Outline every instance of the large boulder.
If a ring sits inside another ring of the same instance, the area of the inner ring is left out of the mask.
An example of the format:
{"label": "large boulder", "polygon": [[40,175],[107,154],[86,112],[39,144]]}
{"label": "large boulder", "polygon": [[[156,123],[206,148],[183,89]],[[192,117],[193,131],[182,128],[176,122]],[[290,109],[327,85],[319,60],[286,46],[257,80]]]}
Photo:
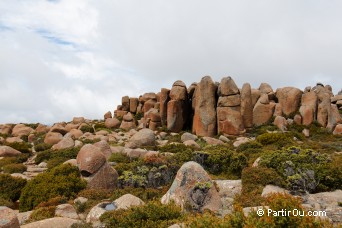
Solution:
{"label": "large boulder", "polygon": [[109,111],[105,113],[104,116],[104,120],[109,119],[107,118],[112,118],[112,116],[111,111]]}
{"label": "large boulder", "polygon": [[243,132],[244,129],[243,122],[240,110],[240,106],[236,106],[238,107],[217,107],[218,128],[218,133],[234,135],[237,135]]}
{"label": "large boulder", "polygon": [[85,178],[87,182],[87,188],[92,189],[109,189],[111,190],[116,188],[117,184],[118,174],[116,170],[106,162],[97,171],[92,175]]}
{"label": "large boulder", "polygon": [[11,124],[0,124],[0,134],[10,135],[13,128],[13,125]]}
{"label": "large boulder", "polygon": [[267,83],[261,83],[259,87],[259,92],[260,90],[261,94],[268,94],[273,92],[273,90],[271,86]]}
{"label": "large boulder", "polygon": [[134,113],[138,112],[137,111],[137,110],[139,103],[139,99],[137,98],[130,98],[129,103],[130,105],[129,112]]}
{"label": "large boulder", "polygon": [[20,227],[18,218],[13,210],[5,206],[0,206],[0,227],[3,228],[18,228]]}
{"label": "large boulder", "polygon": [[21,154],[21,152],[8,146],[0,146],[0,157],[13,157]]}
{"label": "large boulder", "polygon": [[253,125],[253,110],[254,104],[253,106],[252,98],[251,87],[249,83],[244,83],[241,90],[241,114],[243,122],[244,127],[249,128],[251,128]]}
{"label": "large boulder", "polygon": [[[192,128],[193,133],[199,136],[209,136],[211,137],[217,134],[217,127],[216,104],[216,94],[217,86],[212,80],[210,76],[204,76],[201,80],[197,85],[195,92],[195,108],[193,120],[193,130]],[[229,93],[224,89],[223,89],[224,93]]]}
{"label": "large boulder", "polygon": [[266,123],[272,118],[274,110],[276,104],[273,102],[269,102],[266,104],[264,104],[266,99],[268,102],[268,98],[265,94],[261,96],[256,104],[253,109],[253,124],[257,126],[259,126]]}
{"label": "large boulder", "polygon": [[61,133],[63,135],[64,135],[68,132],[66,128],[65,129],[66,124],[64,123],[56,123],[51,127],[50,132],[54,132]]}
{"label": "large boulder", "polygon": [[110,129],[115,128],[119,128],[120,124],[120,121],[116,118],[107,118],[105,121],[105,127]]}
{"label": "large boulder", "polygon": [[130,100],[128,96],[124,96],[123,98],[122,96],[122,103],[121,110],[124,111],[129,111],[130,107]]}
{"label": "large boulder", "polygon": [[57,206],[55,212],[55,216],[67,218],[74,219],[79,219],[79,217],[74,207],[70,204],[61,204]]}
{"label": "large boulder", "polygon": [[307,126],[311,124],[312,124],[315,119],[316,114],[317,110],[317,105],[318,99],[316,94],[314,91],[310,91],[310,92],[305,93],[302,95],[301,102],[301,106],[299,110],[300,113],[302,117],[302,124]]}
{"label": "large boulder", "polygon": [[286,119],[284,117],[280,116],[276,116],[274,121],[273,124],[278,127],[282,132],[283,130],[283,132],[287,130],[287,127],[288,123]]}
{"label": "large boulder", "polygon": [[107,205],[111,204],[111,202],[107,201],[104,202],[101,202],[94,206],[89,212],[86,218],[86,222],[88,223],[92,223],[93,225],[93,227],[98,227],[95,225],[100,225],[100,220],[99,222],[101,215],[108,211],[105,209]]}
{"label": "large boulder", "polygon": [[227,96],[232,95],[239,94],[239,90],[233,79],[229,76],[230,77],[226,77],[222,78],[221,82],[218,88],[218,95],[221,96]]}
{"label": "large boulder", "polygon": [[297,88],[293,87],[285,87],[283,88],[277,89],[276,94],[277,99],[278,97],[278,102],[279,102],[282,108],[282,111],[285,116],[289,116],[289,115],[294,113],[298,110],[303,92]]}
{"label": "large boulder", "polygon": [[85,118],[83,117],[74,117],[72,122],[75,124],[80,124],[84,122],[85,122]]}
{"label": "large boulder", "polygon": [[56,144],[62,140],[63,139],[63,135],[61,133],[55,132],[48,132],[45,137],[44,139],[44,143],[50,144],[52,145]]}
{"label": "large boulder", "polygon": [[104,156],[99,148],[95,146],[90,144],[87,144],[82,147],[77,156],[77,164],[80,170],[80,171],[83,176],[89,176],[97,172],[103,165],[106,161],[106,157]]}
{"label": "large boulder", "polygon": [[17,126],[16,124],[12,130],[12,136],[19,136],[28,135],[34,131],[31,127],[29,127],[23,124],[17,124]]}
{"label": "large boulder", "polygon": [[169,95],[171,100],[168,102],[167,107],[167,129],[173,132],[180,132],[184,127],[187,121],[189,109],[188,106],[188,97],[186,85],[181,81],[176,81],[173,85],[170,91]]}
{"label": "large boulder", "polygon": [[170,131],[175,132],[179,132],[183,129],[185,122],[185,118],[184,111],[185,113],[184,106],[184,102],[182,101],[176,100],[172,100],[168,102],[167,109],[167,129]]}
{"label": "large boulder", "polygon": [[152,130],[148,129],[143,129],[133,135],[130,139],[128,143],[126,143],[125,147],[132,148],[138,148],[142,146],[154,146],[156,142],[154,133]]}
{"label": "large boulder", "polygon": [[183,208],[187,205],[189,205],[196,211],[202,211],[206,209],[216,212],[222,209],[222,203],[220,198],[219,193],[215,186],[213,182],[207,173],[198,163],[190,161],[182,165],[182,166],[178,171],[176,175],[175,179],[167,193],[162,197],[161,201],[164,205],[172,201],[172,200]]}
{"label": "large boulder", "polygon": [[106,158],[106,160],[107,158],[108,160],[112,153],[110,146],[107,141],[103,140],[100,141],[93,144],[93,145],[99,148],[101,152]]}
{"label": "large boulder", "polygon": [[75,144],[74,140],[70,137],[65,137],[67,138],[64,138],[56,144],[52,146],[52,149],[55,150],[59,150],[64,149],[73,148]]}
{"label": "large boulder", "polygon": [[334,135],[342,135],[342,124],[338,124],[335,128],[333,132]]}
{"label": "large boulder", "polygon": [[58,217],[53,217],[55,218],[51,218],[42,220],[24,225],[21,226],[21,228],[61,228],[72,227],[73,223],[74,224],[80,223],[80,221],[75,219]]}
{"label": "large boulder", "polygon": [[116,210],[121,209],[127,209],[133,206],[138,206],[146,204],[139,198],[133,195],[129,194],[125,194],[114,201],[113,202],[116,208]]}

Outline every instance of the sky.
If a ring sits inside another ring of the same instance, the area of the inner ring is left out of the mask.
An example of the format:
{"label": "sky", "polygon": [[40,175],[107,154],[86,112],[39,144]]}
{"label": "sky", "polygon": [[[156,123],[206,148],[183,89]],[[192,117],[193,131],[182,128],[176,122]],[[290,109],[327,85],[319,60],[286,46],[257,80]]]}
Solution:
{"label": "sky", "polygon": [[0,0],[0,123],[42,123],[49,124],[62,121],[70,121],[75,116],[83,116],[89,119],[102,119],[105,112],[114,110],[121,101],[121,97],[127,95],[135,98],[146,92],[159,92],[162,87],[171,88],[174,81],[183,80],[188,87],[193,82],[199,82],[203,76],[209,75],[218,83],[222,77],[231,76],[240,88],[247,81],[256,89],[263,82],[269,83],[274,89],[287,86],[293,86],[303,90],[306,86],[313,86],[318,82],[332,85],[335,95],[342,87],[342,13],[342,1],[336,0],[281,0],[215,0],[211,1],[199,0],[175,0],[169,1],[151,0]]}

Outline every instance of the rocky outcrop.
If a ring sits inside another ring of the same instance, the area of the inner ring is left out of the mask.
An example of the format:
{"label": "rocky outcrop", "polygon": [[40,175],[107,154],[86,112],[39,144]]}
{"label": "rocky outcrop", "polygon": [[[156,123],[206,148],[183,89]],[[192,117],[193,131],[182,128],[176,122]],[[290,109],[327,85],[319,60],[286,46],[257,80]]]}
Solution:
{"label": "rocky outcrop", "polygon": [[199,136],[213,136],[217,134],[217,129],[216,106],[216,94],[217,86],[212,80],[210,76],[204,76],[201,80],[197,85],[195,92],[195,107],[193,121],[193,127],[192,129],[193,133]]}
{"label": "rocky outcrop", "polygon": [[213,182],[207,173],[198,163],[194,162],[187,162],[179,169],[176,175],[175,179],[167,193],[162,197],[161,201],[163,204],[167,204],[173,200],[176,204],[180,205],[184,210],[186,205],[190,205],[193,210],[198,211],[202,211],[206,209],[216,212],[222,209],[222,203],[218,191],[215,186]]}

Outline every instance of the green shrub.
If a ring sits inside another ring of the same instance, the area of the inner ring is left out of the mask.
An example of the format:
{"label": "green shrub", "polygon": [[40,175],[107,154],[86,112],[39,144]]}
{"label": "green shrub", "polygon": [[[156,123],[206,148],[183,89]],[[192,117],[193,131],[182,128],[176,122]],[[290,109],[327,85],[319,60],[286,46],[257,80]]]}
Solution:
{"label": "green shrub", "polygon": [[87,132],[94,133],[94,130],[92,126],[88,125],[84,125],[79,129],[83,132]]}
{"label": "green shrub", "polygon": [[24,165],[20,163],[21,164],[9,164],[2,167],[3,172],[6,173],[10,173],[8,174],[15,173],[22,173],[26,171],[27,169],[28,168]]}
{"label": "green shrub", "polygon": [[57,158],[53,158],[47,161],[47,168],[50,169],[51,169],[65,162],[66,160],[66,158],[62,157],[55,157]]}
{"label": "green shrub", "polygon": [[149,202],[143,206],[133,207],[126,210],[122,209],[104,213],[99,219],[108,227],[143,227],[167,227],[177,222],[183,218],[181,208],[173,204],[162,205],[158,200],[157,201]]}
{"label": "green shrub", "polygon": [[13,201],[14,202],[19,199],[22,189],[23,189],[27,182],[25,179],[13,177],[8,174],[0,174],[0,198],[1,198]]}
{"label": "green shrub", "polygon": [[2,168],[7,165],[12,164],[17,164],[25,162],[28,159],[29,155],[30,154],[20,154],[14,157],[6,157],[2,159],[0,159],[0,168]]}
{"label": "green shrub", "polygon": [[209,146],[204,149],[204,150],[208,155],[207,159],[204,162],[204,167],[208,169],[211,173],[216,174],[226,173],[231,173],[238,176],[238,178],[241,174],[241,170],[245,167],[247,166],[247,159],[245,155],[241,153],[237,153],[231,150],[227,147],[223,145],[219,145],[215,146]]}
{"label": "green shrub", "polygon": [[250,206],[259,206],[263,200],[261,194],[263,189],[266,185],[271,184],[279,186],[283,186],[284,182],[281,176],[273,169],[262,167],[246,167],[242,172],[241,178],[242,184],[242,190],[240,196],[236,197],[236,201],[240,204],[245,207]]}
{"label": "green shrub", "polygon": [[30,153],[31,151],[31,145],[29,143],[25,142],[16,142],[12,143],[8,143],[5,145],[12,147],[12,148],[17,150],[23,153]]}
{"label": "green shrub", "polygon": [[20,211],[26,211],[30,210],[42,202],[47,201],[52,198],[59,196],[64,196],[68,198],[74,197],[78,192],[86,187],[86,183],[80,177],[78,168],[70,165],[71,164],[64,164],[56,167],[44,173],[40,174],[36,177],[28,182],[28,183],[22,191],[20,198]]}
{"label": "green shrub", "polygon": [[38,127],[39,123],[28,123],[24,124],[25,126],[30,127],[33,129],[36,129]]}
{"label": "green shrub", "polygon": [[36,152],[39,152],[47,150],[51,148],[53,146],[50,144],[45,143],[42,143],[35,145],[35,148]]}
{"label": "green shrub", "polygon": [[244,217],[242,210],[242,208],[236,209],[238,208],[235,208],[233,213],[226,216],[222,218],[209,211],[206,211],[202,214],[199,213],[195,214],[189,215],[184,223],[185,227],[196,228],[205,228],[210,227],[214,228],[219,227],[219,228],[234,227],[243,227]]}
{"label": "green shrub", "polygon": [[278,145],[281,147],[289,143],[291,143],[291,139],[290,138],[287,134],[283,133],[265,133],[256,137],[256,140],[263,145],[267,145],[274,144]]}
{"label": "green shrub", "polygon": [[262,144],[254,140],[252,141],[250,141],[246,143],[244,143],[238,146],[236,150],[238,152],[242,152],[249,151],[247,152],[253,151],[257,151],[259,152],[262,147]]}
{"label": "green shrub", "polygon": [[56,207],[54,206],[51,206],[47,207],[42,207],[35,210],[34,210],[30,216],[28,221],[29,223],[46,219],[51,218],[53,218],[55,214],[55,211]]}
{"label": "green shrub", "polygon": [[85,189],[81,191],[80,191],[78,195],[80,197],[84,197],[88,199],[95,200],[100,200],[107,199],[111,196],[111,192],[110,190],[102,189]]}
{"label": "green shrub", "polygon": [[[332,166],[332,161],[329,155],[320,153],[309,149],[303,149],[296,147],[290,147],[279,151],[273,151],[261,157],[260,165],[275,169],[279,175],[280,175],[287,181],[287,185],[289,189],[295,192],[303,192],[301,191],[315,192],[318,185],[322,188],[330,189],[341,188],[342,177],[340,175],[342,171],[339,165]],[[334,182],[330,182],[332,178]]]}
{"label": "green shrub", "polygon": [[[80,149],[80,147],[74,147],[76,148],[61,149],[63,150],[54,151],[51,149],[37,153],[37,156],[35,160],[36,164],[38,164],[44,161],[47,162],[52,159],[57,159],[54,161],[54,165],[67,161],[67,160],[76,158],[78,153]],[[58,158],[58,162],[56,162],[57,160]]]}
{"label": "green shrub", "polygon": [[47,201],[48,202],[43,202],[39,204],[38,204],[36,208],[46,207],[57,206],[61,204],[63,204],[67,203],[68,199],[66,197],[62,196],[59,196],[52,198]]}
{"label": "green shrub", "polygon": [[188,150],[192,150],[191,147],[187,147],[186,145],[182,144],[169,144],[162,146],[157,149],[161,152],[179,153],[181,153]]}
{"label": "green shrub", "polygon": [[126,163],[130,162],[131,159],[126,155],[121,153],[115,153],[111,154],[111,155],[109,159],[110,162],[122,163]]}

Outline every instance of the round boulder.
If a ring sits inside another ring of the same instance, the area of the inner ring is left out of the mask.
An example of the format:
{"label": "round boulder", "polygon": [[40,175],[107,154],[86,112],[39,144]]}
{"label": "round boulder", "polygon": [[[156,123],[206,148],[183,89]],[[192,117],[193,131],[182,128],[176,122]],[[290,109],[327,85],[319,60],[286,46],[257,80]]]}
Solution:
{"label": "round boulder", "polygon": [[13,157],[21,154],[21,152],[12,148],[8,146],[0,146],[0,157]]}
{"label": "round boulder", "polygon": [[143,129],[141,130],[132,136],[128,143],[127,142],[126,147],[131,148],[137,148],[143,146],[154,146],[156,142],[154,133],[152,130],[148,129]]}
{"label": "round boulder", "polygon": [[92,174],[96,173],[106,161],[106,159],[99,148],[95,146],[90,144],[87,144],[82,147],[77,156],[76,161],[77,159],[77,164],[79,168],[82,175],[85,176],[89,176]]}
{"label": "round boulder", "polygon": [[5,206],[0,206],[0,227],[3,228],[18,228],[20,227],[18,218],[13,210]]}

